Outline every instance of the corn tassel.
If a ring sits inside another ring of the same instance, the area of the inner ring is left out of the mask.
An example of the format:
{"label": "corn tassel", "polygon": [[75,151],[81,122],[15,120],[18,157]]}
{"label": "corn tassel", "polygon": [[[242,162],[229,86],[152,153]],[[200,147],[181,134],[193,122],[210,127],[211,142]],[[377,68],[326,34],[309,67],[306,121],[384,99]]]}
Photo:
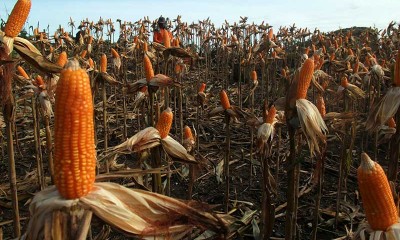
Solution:
{"label": "corn tassel", "polygon": [[306,60],[305,61],[300,70],[299,79],[297,89],[296,99],[306,99],[307,91],[310,85],[311,80],[313,75],[314,67],[314,61],[310,58]]}
{"label": "corn tassel", "polygon": [[389,184],[389,183],[382,167],[376,162],[372,161],[366,153],[361,153],[361,163],[357,171],[358,184],[359,186],[361,197],[367,220],[373,230],[378,230],[385,231],[393,224],[397,223],[398,219],[397,211]]}
{"label": "corn tassel", "polygon": [[68,199],[80,198],[90,192],[93,186],[95,179],[96,156],[94,138],[93,108],[90,81],[89,77],[85,70],[81,69],[77,60],[72,60],[67,63],[66,67],[61,73],[57,86],[57,92],[55,106],[55,161],[54,165],[55,169],[55,184],[62,197]]}
{"label": "corn tassel", "polygon": [[169,133],[172,125],[173,115],[171,108],[168,108],[162,112],[158,121],[156,125],[156,129],[159,131],[161,139],[163,139],[168,136]]}

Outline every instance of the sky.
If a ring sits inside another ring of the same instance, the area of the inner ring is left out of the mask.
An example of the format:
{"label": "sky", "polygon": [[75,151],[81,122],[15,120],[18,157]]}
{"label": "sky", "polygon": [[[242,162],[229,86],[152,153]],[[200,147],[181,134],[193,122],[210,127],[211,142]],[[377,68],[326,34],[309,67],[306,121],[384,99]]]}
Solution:
{"label": "sky", "polygon": [[[61,25],[68,30],[68,22],[71,16],[77,26],[81,20],[88,18],[91,21],[97,22],[101,16],[104,20],[111,18],[114,22],[118,19],[134,22],[148,15],[150,20],[157,19],[160,15],[173,19],[180,15],[182,16],[182,21],[190,23],[210,17],[211,21],[219,28],[226,19],[229,23],[238,22],[241,16],[248,16],[248,23],[253,23],[259,24],[264,21],[275,28],[296,24],[296,26],[313,30],[317,28],[322,31],[326,32],[354,26],[363,27],[376,27],[380,29],[386,28],[391,21],[400,22],[400,16],[398,12],[400,8],[400,0],[355,0],[351,1],[339,0],[308,0],[304,1],[296,0],[254,0],[250,1],[240,0],[221,1],[217,0],[186,1],[182,0],[157,0],[147,1],[125,0],[32,0],[32,8],[26,26],[37,26],[39,21],[41,31],[49,25],[51,33]],[[6,20],[14,5],[17,0],[2,0],[0,6],[0,18]]]}

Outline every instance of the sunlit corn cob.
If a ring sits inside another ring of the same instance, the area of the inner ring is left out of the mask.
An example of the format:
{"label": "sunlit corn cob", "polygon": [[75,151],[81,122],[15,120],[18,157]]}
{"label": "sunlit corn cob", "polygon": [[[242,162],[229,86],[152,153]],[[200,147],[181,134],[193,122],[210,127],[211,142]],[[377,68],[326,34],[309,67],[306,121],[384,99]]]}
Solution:
{"label": "sunlit corn cob", "polygon": [[69,199],[73,199],[82,197],[91,191],[95,178],[96,155],[95,151],[94,134],[93,111],[92,97],[89,77],[85,70],[81,69],[77,60],[73,60],[68,62],[65,68],[62,72],[58,82],[55,106],[55,153],[54,158],[55,180],[55,184],[62,197]]}
{"label": "sunlit corn cob", "polygon": [[144,63],[144,68],[147,82],[148,81],[150,81],[153,77],[154,79],[154,72],[152,64],[150,59],[145,53],[143,61]]}
{"label": "sunlit corn cob", "polygon": [[117,51],[113,48],[111,48],[111,52],[112,56],[113,65],[118,71],[120,68],[122,63],[121,60],[120,56]]}
{"label": "sunlit corn cob", "polygon": [[396,123],[393,117],[389,119],[387,123],[389,128],[396,128]]}
{"label": "sunlit corn cob", "polygon": [[202,92],[201,93],[205,91],[206,85],[205,83],[201,83],[200,87],[199,88],[198,92]]}
{"label": "sunlit corn cob", "polygon": [[17,70],[21,76],[25,78],[25,79],[29,79],[29,77],[25,70],[21,67],[23,66],[18,65],[20,66],[17,66]]}
{"label": "sunlit corn cob", "polygon": [[192,149],[194,144],[195,144],[195,140],[193,136],[192,132],[189,126],[185,126],[184,129],[184,136],[183,145],[188,152],[191,152]]}
{"label": "sunlit corn cob", "polygon": [[30,11],[31,5],[31,1],[29,0],[18,0],[13,9],[8,19],[4,29],[4,32],[6,36],[14,38],[14,37],[19,36],[18,35],[22,29],[26,21]]}
{"label": "sunlit corn cob", "polygon": [[272,105],[268,111],[268,114],[265,120],[266,123],[272,124],[274,122],[276,114],[276,110],[277,111],[274,105]]}
{"label": "sunlit corn cob", "polygon": [[107,58],[105,54],[103,53],[100,60],[100,72],[105,73],[107,72]]}
{"label": "sunlit corn cob", "polygon": [[302,66],[300,70],[299,77],[299,79],[297,89],[296,99],[306,99],[307,91],[310,85],[314,70],[314,61],[310,58],[311,59],[306,59]]}
{"label": "sunlit corn cob", "polygon": [[221,103],[222,106],[225,110],[230,108],[230,102],[228,97],[225,91],[223,90],[221,90],[219,94],[220,95],[220,99]]}
{"label": "sunlit corn cob", "polygon": [[161,139],[162,139],[168,136],[169,133],[172,125],[173,115],[171,108],[166,108],[161,114],[156,125],[156,129],[159,131]]}
{"label": "sunlit corn cob", "polygon": [[361,153],[361,163],[357,171],[358,184],[367,220],[373,230],[378,230],[385,231],[392,225],[398,222],[398,216],[397,211],[389,183],[382,167],[376,162],[372,161],[366,153]]}
{"label": "sunlit corn cob", "polygon": [[167,30],[164,29],[162,35],[163,33],[163,43],[166,48],[170,48],[171,46],[171,41],[170,36]]}
{"label": "sunlit corn cob", "polygon": [[317,98],[316,102],[316,106],[319,112],[323,118],[325,117],[326,113],[326,108],[323,96],[321,95],[320,94]]}
{"label": "sunlit corn cob", "polygon": [[58,57],[56,64],[62,67],[64,67],[67,62],[67,54],[64,50],[63,53],[62,51]]}

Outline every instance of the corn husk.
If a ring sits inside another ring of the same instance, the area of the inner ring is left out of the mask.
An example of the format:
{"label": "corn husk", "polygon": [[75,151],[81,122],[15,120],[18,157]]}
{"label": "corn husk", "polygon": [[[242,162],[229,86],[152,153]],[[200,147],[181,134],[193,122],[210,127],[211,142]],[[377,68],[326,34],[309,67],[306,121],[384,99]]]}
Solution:
{"label": "corn husk", "polygon": [[[371,229],[370,225],[366,222],[360,224],[358,229],[353,239],[356,240],[368,240],[366,239],[373,240],[400,240],[400,223],[396,223],[391,226],[385,231],[377,230],[375,231]],[[366,237],[369,236],[368,238]]]}
{"label": "corn husk", "polygon": [[296,104],[297,112],[301,127],[305,135],[310,149],[310,153],[315,155],[315,152],[320,153],[319,143],[320,141],[324,143],[326,142],[326,137],[325,135],[328,131],[327,127],[318,110],[314,104],[309,101],[305,99],[297,99]]}
{"label": "corn husk", "polygon": [[149,127],[140,131],[121,144],[118,145],[114,147],[109,151],[112,152],[120,154],[128,154],[141,151],[155,147],[159,145],[160,143],[160,135],[158,131],[158,130],[153,127]]}
{"label": "corn husk", "polygon": [[189,154],[188,153],[186,149],[178,142],[171,137],[169,136],[168,136],[162,139],[161,140],[161,144],[163,148],[170,157],[175,161],[183,162],[188,163],[192,163],[196,164],[197,162],[193,156]]}
{"label": "corn husk", "polygon": [[61,197],[54,185],[36,194],[30,205],[30,211],[31,217],[26,232],[21,239],[42,239],[45,230],[45,222],[50,220],[54,217],[53,211],[69,208],[78,205],[93,212],[94,214],[105,222],[125,233],[137,235],[140,239],[179,239],[186,233],[197,226],[204,229],[209,229],[215,232],[223,233],[227,231],[226,226],[232,221],[226,216],[219,216],[194,207],[177,199],[158,194],[136,189],[130,189],[114,183],[107,182],[103,183],[95,183],[92,191],[82,198],[71,200],[67,200]]}
{"label": "corn husk", "polygon": [[395,115],[399,108],[400,104],[400,87],[391,87],[387,92],[383,98],[377,103],[370,113],[367,119],[366,124],[366,128],[369,132],[373,132],[386,123],[389,119]]}

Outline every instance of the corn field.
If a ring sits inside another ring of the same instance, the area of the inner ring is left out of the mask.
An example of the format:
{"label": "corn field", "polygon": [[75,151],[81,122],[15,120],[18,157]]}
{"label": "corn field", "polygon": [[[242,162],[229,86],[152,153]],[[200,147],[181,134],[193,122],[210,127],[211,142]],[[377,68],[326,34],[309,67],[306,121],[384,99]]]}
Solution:
{"label": "corn field", "polygon": [[151,41],[158,20],[146,17],[132,22],[108,19],[69,21],[69,29],[60,27],[53,33],[37,28],[24,35],[20,34],[30,12],[31,0],[18,0],[0,34],[0,107],[0,170],[3,174],[0,184],[0,239],[294,239],[400,239],[398,166],[400,150],[400,25],[392,21],[385,29],[357,27],[328,32],[293,26],[272,27],[266,23],[257,24],[248,22],[246,17],[240,17],[237,22],[214,25],[210,19],[190,23],[184,22],[181,16],[166,21],[173,38],[165,37],[163,44]]}

